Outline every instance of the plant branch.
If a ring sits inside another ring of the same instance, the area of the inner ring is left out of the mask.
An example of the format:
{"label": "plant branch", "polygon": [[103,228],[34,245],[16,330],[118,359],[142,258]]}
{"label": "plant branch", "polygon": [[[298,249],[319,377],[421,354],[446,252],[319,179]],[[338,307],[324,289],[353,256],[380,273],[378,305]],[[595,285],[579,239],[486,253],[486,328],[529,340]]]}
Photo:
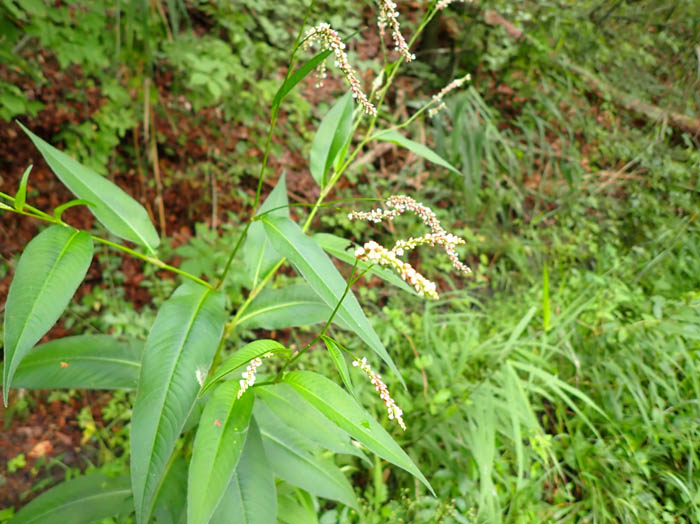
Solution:
{"label": "plant branch", "polygon": [[[212,289],[216,289],[209,283],[185,271],[170,265],[155,257],[145,255],[131,248],[91,234],[91,238],[95,241],[109,246],[152,264],[160,268],[187,278],[199,284]],[[7,210],[44,221],[49,223],[66,227],[73,227],[62,220],[51,216],[36,208],[25,203],[24,207],[30,210],[31,214],[25,211],[19,211],[13,208],[8,208]],[[0,193],[0,197],[5,198],[14,203],[14,198],[4,193]]]}

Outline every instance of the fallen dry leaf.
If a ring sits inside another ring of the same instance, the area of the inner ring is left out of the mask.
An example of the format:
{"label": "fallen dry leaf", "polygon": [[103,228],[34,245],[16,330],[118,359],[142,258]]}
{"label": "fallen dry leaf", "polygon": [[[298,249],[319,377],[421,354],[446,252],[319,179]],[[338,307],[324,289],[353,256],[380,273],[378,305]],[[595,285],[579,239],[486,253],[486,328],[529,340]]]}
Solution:
{"label": "fallen dry leaf", "polygon": [[51,442],[47,440],[44,440],[37,443],[27,455],[32,458],[37,458],[48,455],[52,452],[53,446]]}

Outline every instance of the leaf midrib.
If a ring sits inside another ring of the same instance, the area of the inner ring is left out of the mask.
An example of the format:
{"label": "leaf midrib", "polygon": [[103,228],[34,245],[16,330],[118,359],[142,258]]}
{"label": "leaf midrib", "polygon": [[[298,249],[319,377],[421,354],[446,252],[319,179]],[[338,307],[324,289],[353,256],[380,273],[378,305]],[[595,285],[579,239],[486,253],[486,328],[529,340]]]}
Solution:
{"label": "leaf midrib", "polygon": [[[43,282],[39,291],[36,295],[31,307],[29,313],[25,318],[27,319],[31,318],[37,305],[41,301],[39,300],[61,261],[66,253],[69,246],[80,233],[80,231],[75,230],[71,235],[64,245]],[[9,365],[5,367],[6,371],[3,383],[6,385],[5,392],[9,391],[11,384],[11,379],[14,375],[19,364],[14,362],[17,354],[17,349],[20,345],[25,334],[28,322],[24,322],[14,347]]]}
{"label": "leaf midrib", "polygon": [[285,302],[279,303],[254,310],[246,315],[244,315],[238,320],[238,324],[242,324],[246,321],[257,316],[277,310],[299,305],[314,305],[328,307],[327,303],[324,301],[299,300]]}
{"label": "leaf midrib", "polygon": [[[223,375],[219,376],[221,372],[217,372],[214,376],[219,378],[234,371],[252,360],[270,352],[275,353],[281,353],[288,349],[281,344],[272,340],[259,340],[251,343],[247,346],[240,349],[238,353],[245,350],[251,344],[255,344],[254,349],[256,350],[251,353],[252,357],[244,356],[245,360],[243,360],[238,363],[234,360],[236,354],[232,355],[231,359],[225,363],[221,368],[227,370]],[[235,364],[235,366],[232,364],[228,365],[232,360]],[[262,347],[262,349],[257,349],[258,345]]]}
{"label": "leaf midrib", "polygon": [[[110,212],[117,216],[130,230],[134,232],[139,239],[144,243],[142,244],[152,250],[156,246],[153,246],[143,237],[139,231],[134,228],[128,220],[124,218],[118,210],[118,205],[115,209],[114,206],[99,206],[99,203],[88,207],[101,207],[108,212]],[[79,185],[94,198],[99,202],[104,201],[106,198],[102,198],[86,184],[82,182],[79,178],[71,173],[72,177],[72,181]],[[71,171],[70,167],[64,163],[63,159],[56,155],[51,151],[47,150],[55,160],[60,164],[62,168],[69,172]],[[70,186],[67,182],[63,181],[63,175],[56,174],[70,189]],[[123,191],[118,186],[114,186],[121,191]],[[105,195],[109,196],[109,192]]]}
{"label": "leaf midrib", "polygon": [[141,366],[140,362],[132,360],[113,358],[108,358],[84,356],[64,356],[63,358],[59,358],[52,356],[45,357],[38,357],[31,360],[24,365],[30,368],[40,364],[48,364],[54,362],[58,363],[69,360],[73,362],[80,361],[94,361],[114,363],[128,365],[133,367],[140,368]]}
{"label": "leaf midrib", "polygon": [[[309,272],[310,269],[313,274],[312,266],[306,261],[306,258],[302,252],[297,248],[295,244],[291,242],[275,224],[266,219],[263,219],[265,223],[271,226],[279,235],[300,257]],[[347,310],[347,304],[344,300],[338,309],[338,313],[344,317],[343,320],[349,324],[356,325],[361,329],[363,327],[356,322],[352,318],[348,321],[347,316],[351,314]],[[338,300],[340,299],[332,288],[322,278],[318,278],[318,280],[326,290]],[[331,305],[325,300],[323,301],[330,307],[335,307],[335,304]],[[354,297],[351,292],[345,298]]]}
{"label": "leaf midrib", "polygon": [[344,487],[339,485],[336,479],[312,459],[314,457],[297,448],[296,447],[284,442],[261,427],[260,430],[262,436],[277,444],[289,452],[321,474],[323,478],[327,479],[332,484],[342,491],[345,491]]}
{"label": "leaf midrib", "polygon": [[118,495],[122,492],[127,496],[131,494],[131,488],[121,488],[106,492],[86,496],[76,500],[75,499],[57,506],[53,506],[46,511],[37,515],[31,520],[27,521],[27,524],[34,522],[40,521],[41,518],[60,510],[61,508],[65,508],[76,504],[95,499],[109,496],[110,497]]}
{"label": "leaf midrib", "polygon": [[[408,456],[399,448],[405,457],[390,449],[387,445],[380,442],[373,436],[371,432],[367,431],[362,433],[363,436],[367,436],[376,446],[385,449],[388,455],[394,457],[393,462],[412,474],[417,476],[419,479],[427,481],[420,471],[417,469]],[[303,384],[297,381],[292,381],[291,385],[302,389],[319,402],[328,407],[330,411],[334,412],[338,418],[349,424],[355,428],[361,428],[358,424],[344,416],[344,415],[321,397],[317,395]],[[403,466],[399,464],[407,464]],[[393,444],[398,445],[392,441]]]}
{"label": "leaf midrib", "polygon": [[[362,310],[353,293],[350,290],[345,297],[349,302],[342,301],[337,310],[337,314],[343,322],[350,326],[356,326],[357,330],[356,332],[394,372],[405,387],[405,384],[398,369],[377,335],[362,312]],[[274,223],[264,217],[263,222],[268,225],[298,254],[302,261],[306,266],[307,271],[313,272],[313,268],[306,260],[302,253],[283,233]],[[335,299],[339,301],[341,297],[336,296],[335,292],[326,284],[325,280],[319,277],[318,280],[331,294]],[[348,310],[349,305],[360,311],[358,315],[359,320],[356,320],[354,315]],[[337,304],[331,304],[321,297],[331,308],[335,308]],[[304,238],[309,239],[303,232]],[[326,259],[331,264],[330,260]]]}
{"label": "leaf midrib", "polygon": [[[226,420],[222,425],[223,429],[218,436],[216,445],[213,456],[215,458],[208,463],[206,472],[207,476],[207,480],[211,478],[211,473],[218,461],[223,441],[229,442],[232,435],[248,434],[249,424],[242,431],[232,431],[229,435],[227,431],[230,422],[232,418],[232,414],[237,403],[237,398],[230,405],[227,412]],[[240,451],[233,467],[233,471],[235,472],[237,464],[239,463],[247,437],[246,435],[240,445]],[[225,494],[226,490],[224,489],[221,493],[217,502],[213,507],[211,514],[215,512],[218,505]],[[248,418],[250,421],[250,416]]]}
{"label": "leaf midrib", "polygon": [[[163,407],[171,387],[175,370],[182,356],[183,349],[188,340],[196,319],[203,306],[206,299],[212,290],[206,288],[188,323],[185,333],[179,346],[177,357],[174,362],[170,370],[167,386],[164,390],[164,393],[159,402],[159,415],[153,436],[152,444],[149,451],[148,464],[144,478],[143,491],[141,498],[142,505],[143,504],[145,492],[151,468],[155,445],[162,420]],[[145,522],[152,511],[153,506],[155,502],[155,497],[151,497],[151,501],[144,521]],[[164,475],[159,481],[154,492],[156,494],[164,478]],[[143,515],[143,505],[141,510]]]}

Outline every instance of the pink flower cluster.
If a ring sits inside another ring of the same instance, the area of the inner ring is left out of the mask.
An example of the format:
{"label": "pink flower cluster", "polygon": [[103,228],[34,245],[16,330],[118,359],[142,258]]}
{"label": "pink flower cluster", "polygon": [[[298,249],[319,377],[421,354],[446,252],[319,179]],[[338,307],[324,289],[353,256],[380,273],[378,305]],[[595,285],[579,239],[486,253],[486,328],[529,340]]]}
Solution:
{"label": "pink flower cluster", "polygon": [[409,62],[416,59],[415,54],[411,53],[405,39],[401,33],[398,20],[397,4],[391,0],[378,0],[379,12],[377,25],[378,24],[380,35],[383,38],[385,34],[385,28],[390,27],[396,50]]}
{"label": "pink flower cluster", "polygon": [[373,372],[365,357],[360,360],[357,359],[353,361],[353,366],[358,367],[369,377],[371,382],[379,393],[387,409],[389,420],[396,420],[400,427],[404,430],[406,430],[406,426],[402,418],[403,412],[390,395],[386,385],[381,379],[381,376]]}
{"label": "pink flower cluster", "polygon": [[[317,42],[322,50],[331,50],[335,57],[335,66],[339,68],[349,84],[354,98],[356,98],[367,114],[376,115],[376,109],[362,90],[358,79],[354,71],[350,65],[345,50],[345,45],[340,38],[337,32],[332,29],[328,23],[321,23],[307,31],[305,38],[304,47],[310,48]],[[319,74],[320,80],[318,85],[322,84],[322,79],[326,77],[325,63],[323,63],[320,68]]]}

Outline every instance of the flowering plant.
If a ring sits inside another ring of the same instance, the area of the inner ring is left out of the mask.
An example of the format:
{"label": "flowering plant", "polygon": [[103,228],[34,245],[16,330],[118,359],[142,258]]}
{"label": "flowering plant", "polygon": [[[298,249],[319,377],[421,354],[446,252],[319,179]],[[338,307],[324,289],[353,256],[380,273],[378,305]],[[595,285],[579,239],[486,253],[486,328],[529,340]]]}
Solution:
{"label": "flowering plant", "polygon": [[[401,381],[399,371],[350,289],[360,276],[374,272],[409,288],[380,266],[389,265],[422,296],[437,298],[437,286],[399,258],[407,251],[423,245],[442,246],[458,271],[470,271],[458,259],[455,247],[464,241],[444,230],[431,210],[407,196],[388,197],[385,210],[351,213],[350,218],[375,221],[394,218],[406,211],[415,212],[430,229],[424,236],[400,240],[389,250],[371,240],[343,259],[353,265],[347,282],[326,253],[327,243],[306,233],[331,190],[366,145],[374,140],[391,141],[447,168],[454,169],[433,152],[398,133],[424,111],[437,108],[446,92],[440,93],[406,122],[375,133],[379,110],[401,63],[415,58],[409,48],[440,6],[433,3],[410,42],[402,36],[395,3],[380,0],[378,24],[382,35],[387,27],[399,57],[385,65],[386,77],[367,94],[350,63],[339,34],[324,22],[298,34],[287,75],[272,104],[271,123],[250,216],[214,283],[160,260],[157,250],[160,240],[144,208],[117,186],[74,160],[21,125],[59,179],[77,198],[47,213],[26,202],[28,168],[15,195],[1,194],[0,209],[51,223],[26,246],[17,266],[5,306],[3,400],[7,406],[10,388],[86,387],[135,389],[130,443],[131,467],[129,475],[115,478],[93,475],[72,480],[53,488],[20,511],[15,522],[29,522],[37,512],[59,520],[78,522],[56,500],[99,500],[82,508],[85,522],[134,512],[136,523],[168,521],[164,515],[176,514],[175,521],[277,523],[279,497],[274,478],[357,509],[356,497],[346,477],[333,463],[317,458],[321,449],[364,457],[367,450],[412,473],[432,492],[429,481],[383,427],[356,400],[346,357],[369,378],[386,406],[388,417],[405,430],[404,415],[379,374],[372,370],[366,356],[357,356],[329,336],[333,327],[352,331]],[[33,348],[57,320],[82,281],[91,262],[95,243],[101,243],[182,277],[184,281],[161,307],[144,345],[92,336],[78,336]],[[351,90],[336,102],[321,123],[311,148],[310,171],[322,191],[301,226],[290,218],[284,175],[263,202],[262,190],[273,131],[283,99],[315,67],[325,77],[325,61],[330,54]],[[287,328],[325,322],[315,339],[296,352],[273,339],[258,339],[240,348],[229,347],[234,331],[241,328]],[[76,205],[86,206],[112,236],[131,242],[136,248],[73,228],[62,219],[63,210]],[[346,388],[319,373],[298,366],[307,351],[322,341]],[[250,284],[248,295],[229,317],[227,284],[235,260],[242,261]],[[280,267],[290,263],[304,283],[281,289],[266,289]],[[318,45],[321,52],[297,68],[302,50]],[[173,493],[180,493],[178,509],[170,508]]]}

